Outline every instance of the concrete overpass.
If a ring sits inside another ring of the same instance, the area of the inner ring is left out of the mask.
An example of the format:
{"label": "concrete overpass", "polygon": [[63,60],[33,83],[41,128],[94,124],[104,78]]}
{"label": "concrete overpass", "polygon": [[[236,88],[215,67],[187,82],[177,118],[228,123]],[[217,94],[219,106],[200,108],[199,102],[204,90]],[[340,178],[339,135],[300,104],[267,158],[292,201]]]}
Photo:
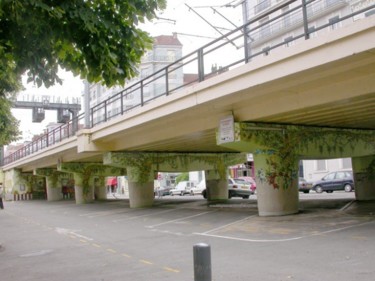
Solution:
{"label": "concrete overpass", "polygon": [[[77,203],[92,201],[95,193],[99,199],[103,194],[103,179],[105,175],[127,174],[129,178],[130,202],[132,207],[151,206],[153,201],[153,181],[155,171],[173,171],[206,170],[206,182],[210,200],[227,198],[225,166],[242,161],[243,152],[253,152],[257,175],[259,215],[278,215],[296,213],[298,209],[297,164],[300,158],[321,158],[352,157],[356,188],[357,200],[375,199],[374,181],[372,176],[375,148],[375,17],[368,17],[321,36],[300,42],[292,47],[275,49],[266,56],[251,57],[248,62],[217,75],[199,76],[201,81],[175,90],[159,98],[112,118],[105,116],[107,121],[79,131],[72,137],[60,139],[35,153],[26,153],[6,162],[2,168],[5,173],[5,186],[18,185],[24,172],[46,177],[50,201],[61,191],[52,187],[61,173],[70,173],[74,175]],[[229,135],[229,140],[221,141],[220,137]],[[223,119],[230,120],[225,125]]]}

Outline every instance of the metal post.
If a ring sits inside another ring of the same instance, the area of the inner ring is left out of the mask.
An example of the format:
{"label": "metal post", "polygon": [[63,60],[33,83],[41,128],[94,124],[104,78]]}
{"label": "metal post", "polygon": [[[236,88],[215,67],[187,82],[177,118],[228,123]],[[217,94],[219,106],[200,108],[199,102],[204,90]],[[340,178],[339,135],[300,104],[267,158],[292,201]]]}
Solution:
{"label": "metal post", "polygon": [[302,8],[303,18],[303,22],[305,37],[306,40],[310,38],[309,31],[308,22],[307,7],[306,0],[302,0]]}
{"label": "metal post", "polygon": [[194,265],[194,281],[212,281],[211,270],[211,261],[210,246],[207,244],[203,243],[199,243],[195,245],[194,245],[193,249]]}
{"label": "metal post", "polygon": [[198,67],[198,76],[199,82],[202,82],[204,79],[204,64],[203,53],[203,49],[201,48],[197,50]]}

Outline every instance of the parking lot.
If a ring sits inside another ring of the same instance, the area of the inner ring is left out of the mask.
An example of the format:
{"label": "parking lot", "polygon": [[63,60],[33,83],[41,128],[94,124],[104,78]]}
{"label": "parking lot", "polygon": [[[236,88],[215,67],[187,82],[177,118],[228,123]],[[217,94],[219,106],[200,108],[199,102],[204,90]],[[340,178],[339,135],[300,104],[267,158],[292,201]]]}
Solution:
{"label": "parking lot", "polygon": [[35,200],[31,201],[5,202],[5,210],[0,212],[1,231],[0,236],[0,264],[1,280],[99,280],[194,280],[193,265],[193,245],[202,242],[211,245],[213,281],[238,280],[374,280],[373,258],[375,254],[375,202],[357,203],[354,199],[354,193],[337,192],[332,194],[300,194],[300,213],[292,216],[272,217],[261,217],[257,215],[256,196],[246,199],[234,199],[209,204],[201,196],[178,196],[156,199],[153,208],[141,209],[130,209],[127,199],[109,200],[92,204],[77,205],[72,201],[48,202]]}

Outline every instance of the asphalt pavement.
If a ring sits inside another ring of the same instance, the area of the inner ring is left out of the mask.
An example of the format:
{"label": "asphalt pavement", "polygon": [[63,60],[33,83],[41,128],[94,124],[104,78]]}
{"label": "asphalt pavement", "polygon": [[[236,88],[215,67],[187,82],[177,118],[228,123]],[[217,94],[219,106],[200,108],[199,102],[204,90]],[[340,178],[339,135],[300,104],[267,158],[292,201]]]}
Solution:
{"label": "asphalt pavement", "polygon": [[146,280],[194,280],[193,246],[200,242],[211,246],[212,281],[254,280],[265,281],[309,280],[372,281],[375,277],[373,262],[375,254],[375,202],[356,202],[352,194],[339,193],[335,194],[319,194],[300,195],[300,213],[296,215],[276,217],[258,217],[255,197],[248,200],[238,199],[210,203],[197,196],[190,196],[156,199],[153,208],[130,209],[128,199],[115,199],[77,206],[73,201],[46,202],[41,200],[5,202],[5,209],[0,211],[0,280],[9,281],[37,280],[42,281],[85,280],[89,281]]}

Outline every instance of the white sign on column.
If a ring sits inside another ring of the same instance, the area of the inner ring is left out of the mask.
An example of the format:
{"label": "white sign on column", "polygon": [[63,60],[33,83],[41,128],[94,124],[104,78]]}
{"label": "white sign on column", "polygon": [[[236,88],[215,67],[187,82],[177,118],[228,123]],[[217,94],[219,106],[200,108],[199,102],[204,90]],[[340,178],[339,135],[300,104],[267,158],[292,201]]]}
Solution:
{"label": "white sign on column", "polygon": [[219,144],[231,142],[235,141],[234,140],[234,118],[231,114],[231,116],[228,116],[220,120],[219,131]]}

